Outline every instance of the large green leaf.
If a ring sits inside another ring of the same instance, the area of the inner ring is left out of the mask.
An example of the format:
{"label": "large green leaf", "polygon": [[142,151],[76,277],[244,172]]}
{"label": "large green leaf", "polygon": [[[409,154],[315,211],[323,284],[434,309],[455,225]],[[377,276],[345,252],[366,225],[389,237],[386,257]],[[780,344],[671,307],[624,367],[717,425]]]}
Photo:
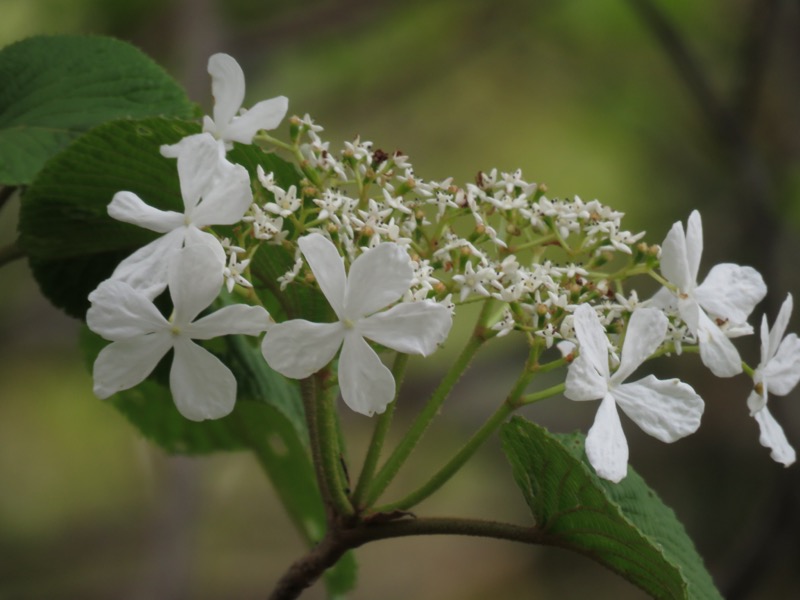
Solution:
{"label": "large green leaf", "polygon": [[46,161],[79,135],[92,127],[114,119],[154,116],[191,117],[194,109],[182,88],[159,66],[136,48],[122,41],[96,36],[60,36],[35,36],[0,50],[0,185],[18,185],[30,183]]}
{"label": "large green leaf", "polygon": [[109,276],[120,261],[139,247],[154,239],[158,234],[133,225],[117,221],[108,216],[107,207],[116,191],[133,191],[151,205],[161,209],[182,210],[180,190],[175,161],[160,156],[159,145],[176,142],[184,136],[199,131],[199,125],[179,120],[153,118],[139,121],[121,120],[101,125],[79,138],[47,163],[22,198],[19,223],[20,243],[29,258],[35,278],[50,301],[74,317],[83,318],[88,307],[87,294]]}
{"label": "large green leaf", "polygon": [[504,450],[512,466],[515,478],[534,516],[537,527],[546,535],[547,543],[576,551],[597,561],[618,573],[654,597],[672,600],[680,598],[697,600],[721,598],[692,542],[672,510],[668,508],[635,472],[629,468],[627,477],[618,484],[599,479],[588,465],[584,452],[583,434],[553,435],[541,427],[517,417],[503,426],[502,435]]}

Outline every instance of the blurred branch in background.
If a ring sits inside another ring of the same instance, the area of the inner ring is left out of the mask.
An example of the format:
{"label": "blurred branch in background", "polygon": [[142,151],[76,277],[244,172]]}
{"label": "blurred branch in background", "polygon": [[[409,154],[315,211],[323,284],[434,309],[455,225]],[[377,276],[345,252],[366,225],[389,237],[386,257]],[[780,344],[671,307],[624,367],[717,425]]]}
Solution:
{"label": "blurred branch in background", "polygon": [[[650,0],[628,0],[631,6],[662,49],[697,105],[711,139],[735,180],[733,201],[720,209],[734,210],[740,217],[743,245],[739,254],[762,273],[769,289],[782,291],[786,286],[781,274],[783,237],[796,238],[796,227],[786,226],[785,207],[792,199],[778,197],[786,189],[787,162],[778,148],[760,149],[757,130],[765,84],[776,44],[781,41],[777,27],[782,18],[794,17],[793,30],[798,33],[796,5],[792,16],[782,0],[754,0],[746,14],[735,71],[736,79],[728,99],[713,89],[711,76],[692,52],[687,41],[663,9]],[[759,525],[742,528],[749,534],[746,540],[738,543],[739,553],[728,557],[720,570],[722,579],[719,583],[724,596],[730,600],[738,600],[751,596],[780,554],[792,547],[793,556],[800,556],[800,545],[794,533],[798,530],[797,508],[800,504],[800,477],[794,469],[777,480],[765,515],[759,514]],[[780,403],[774,403],[775,410],[791,432],[798,433]],[[768,311],[774,317],[783,295],[773,293]],[[769,156],[778,158],[770,163]]]}

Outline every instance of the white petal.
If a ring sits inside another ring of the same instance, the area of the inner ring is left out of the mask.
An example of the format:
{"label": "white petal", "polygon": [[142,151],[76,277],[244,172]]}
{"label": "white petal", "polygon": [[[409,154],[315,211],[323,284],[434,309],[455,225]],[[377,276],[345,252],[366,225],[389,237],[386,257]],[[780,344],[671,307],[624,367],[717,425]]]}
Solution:
{"label": "white petal", "polygon": [[184,327],[183,331],[192,339],[209,339],[220,336],[233,334],[256,335],[269,328],[270,320],[267,312],[262,306],[248,306],[239,304],[224,307]]}
{"label": "white petal", "polygon": [[565,385],[565,390],[564,394],[567,398],[577,401],[595,400],[603,398],[606,394],[608,390],[608,383],[606,379],[598,373],[596,369],[582,353],[569,365]]}
{"label": "white petal", "polygon": [[788,395],[800,381],[800,339],[793,333],[785,337],[773,357],[762,370],[762,376],[768,383],[770,393],[781,396]]}
{"label": "white petal", "polygon": [[162,211],[147,204],[132,192],[122,191],[116,193],[109,204],[107,209],[109,216],[120,221],[133,224],[160,233],[166,233],[184,225],[184,216],[180,213],[173,211]]}
{"label": "white petal", "polygon": [[376,313],[358,322],[356,326],[358,332],[366,338],[399,352],[426,356],[432,353],[446,339],[452,325],[452,317],[448,308],[431,301],[401,303],[384,312]]}
{"label": "white petal", "polygon": [[340,323],[314,323],[299,319],[278,323],[269,328],[262,343],[262,354],[271,368],[287,377],[298,379],[306,378],[326,366],[333,358],[342,343],[344,336],[344,326]]}
{"label": "white petal", "polygon": [[735,324],[745,322],[755,307],[766,295],[766,286],[761,275],[754,268],[725,263],[714,266],[702,284],[695,289],[694,296],[702,308],[711,315],[731,321]]}
{"label": "white petal", "polygon": [[760,435],[759,440],[762,445],[771,449],[771,458],[787,467],[794,463],[796,459],[796,455],[795,451],[789,443],[782,428],[777,422],[765,406],[762,410],[758,411],[754,416],[760,428]]}
{"label": "white petal", "polygon": [[212,79],[212,93],[215,102],[213,111],[215,123],[219,132],[224,134],[225,129],[241,107],[245,93],[245,80],[243,71],[236,60],[232,57],[223,53],[218,53],[211,56],[208,63],[208,72]]}
{"label": "white petal", "polygon": [[230,370],[216,357],[184,336],[178,336],[175,343],[174,356],[170,376],[170,388],[177,408],[184,417],[195,421],[220,418],[230,413],[234,407],[236,396],[236,381]]}
{"label": "white petal", "polygon": [[194,226],[190,226],[185,229],[184,246],[199,245],[203,245],[211,249],[216,257],[219,264],[220,274],[225,269],[227,257],[225,251],[220,242],[215,236],[210,233],[201,230]]}
{"label": "white petal", "polygon": [[594,309],[589,304],[580,304],[574,312],[574,326],[579,345],[580,355],[586,357],[590,363],[604,379],[608,379],[609,375],[608,358],[608,343],[604,329]]}
{"label": "white petal", "polygon": [[660,380],[650,375],[636,382],[623,384],[612,389],[612,393],[621,409],[646,433],[664,442],[673,442],[692,433],[698,429],[704,409],[704,402],[691,386],[676,379]]}
{"label": "white petal", "polygon": [[133,288],[138,290],[151,299],[156,298],[167,286],[169,259],[182,247],[187,228],[181,227],[170,232],[142,247],[121,262],[112,274],[112,278],[126,282]]}
{"label": "white petal", "polygon": [[113,342],[101,350],[93,366],[94,392],[98,398],[105,399],[117,392],[133,387],[142,381],[147,377],[170,348],[173,342],[173,337],[168,331],[147,334],[124,340]]}
{"label": "white petal", "polygon": [[622,480],[627,475],[628,447],[613,397],[608,393],[599,406],[594,423],[587,435],[585,449],[590,463],[594,468],[598,476],[616,483]]}
{"label": "white petal", "polygon": [[701,218],[698,211],[694,210],[690,215],[687,223],[686,232],[686,249],[688,272],[691,282],[696,282],[703,250],[703,234]]}
{"label": "white petal", "polygon": [[176,326],[182,328],[193,320],[198,314],[212,303],[218,295],[223,283],[223,277],[216,254],[208,246],[201,244],[195,244],[186,246],[175,254],[170,264],[168,275],[170,293],[174,307],[174,322]]}
{"label": "white petal", "polygon": [[663,286],[654,296],[647,301],[647,306],[651,306],[657,308],[665,310],[677,310],[678,302],[676,295],[669,289]]}
{"label": "white petal", "polygon": [[731,377],[742,372],[741,358],[732,342],[720,329],[703,311],[699,309],[698,314],[699,319],[697,333],[701,359],[703,363],[718,377]]}
{"label": "white petal", "polygon": [[345,302],[345,308],[348,318],[357,319],[384,308],[400,299],[409,289],[413,276],[413,272],[407,252],[396,243],[386,242],[359,255],[350,267]]}
{"label": "white petal", "polygon": [[250,144],[255,134],[261,130],[272,130],[276,128],[285,116],[288,109],[288,100],[284,95],[271,99],[259,102],[243,114],[235,118],[225,130],[224,139],[245,144]]}
{"label": "white petal", "polygon": [[184,143],[179,146],[178,151],[177,163],[181,192],[185,208],[184,214],[191,221],[198,203],[205,193],[207,193],[214,182],[219,170],[221,158],[220,149],[215,138],[207,133],[196,136],[190,136],[186,138]]}
{"label": "white petal", "polygon": [[787,294],[787,296],[783,303],[769,336],[768,349],[768,359],[775,355],[788,326],[793,308],[793,299],[791,294]]}
{"label": "white petal", "polygon": [[662,245],[660,264],[662,273],[666,279],[683,291],[687,291],[693,288],[695,284],[695,278],[692,277],[687,256],[687,242],[682,223],[676,221],[668,233]]}
{"label": "white petal", "polygon": [[747,405],[751,416],[755,416],[755,414],[761,410],[766,406],[767,402],[767,393],[758,394],[754,388],[750,393],[747,399]]}
{"label": "white petal", "polygon": [[389,369],[381,362],[379,357],[360,335],[352,330],[345,337],[338,368],[339,384],[344,402],[354,411],[367,416],[383,413],[395,395],[395,381]]}
{"label": "white petal", "polygon": [[219,174],[212,185],[204,191],[202,202],[196,208],[192,217],[192,222],[198,227],[203,227],[211,225],[233,225],[240,221],[253,201],[252,192],[249,175],[246,169],[240,165],[233,165],[224,162],[224,168],[219,169]]}
{"label": "white petal", "polygon": [[111,279],[103,282],[89,295],[91,305],[86,315],[86,321],[89,328],[108,340],[117,341],[169,328],[168,322],[157,309],[149,298],[123,281]]}
{"label": "white petal", "polygon": [[332,242],[320,234],[315,233],[299,238],[298,244],[310,267],[323,293],[340,319],[344,316],[343,310],[347,285],[347,279],[345,272],[343,260],[335,246]]}
{"label": "white petal", "polygon": [[618,383],[623,381],[629,376],[648,358],[656,351],[664,339],[668,325],[668,319],[661,311],[653,308],[637,308],[633,312],[628,325],[623,345],[620,365],[612,377],[612,381]]}

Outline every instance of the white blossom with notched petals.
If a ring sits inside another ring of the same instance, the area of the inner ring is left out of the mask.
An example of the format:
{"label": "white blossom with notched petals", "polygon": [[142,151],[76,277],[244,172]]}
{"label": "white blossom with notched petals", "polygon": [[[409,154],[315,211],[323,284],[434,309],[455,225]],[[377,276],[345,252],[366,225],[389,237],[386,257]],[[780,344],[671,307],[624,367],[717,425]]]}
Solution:
{"label": "white blossom with notched petals", "polygon": [[[729,338],[752,331],[746,322],[755,305],[766,296],[766,287],[760,274],[754,268],[727,263],[714,266],[702,284],[696,284],[703,247],[703,236],[701,219],[698,211],[692,211],[685,232],[680,221],[674,224],[662,245],[661,270],[665,278],[678,289],[676,293],[664,287],[653,299],[653,304],[674,307],[698,342],[702,361],[718,377],[729,377],[742,372],[741,360],[735,347]],[[722,323],[727,324],[728,333],[721,328]]]}
{"label": "white blossom with notched petals", "polygon": [[91,305],[86,318],[89,328],[111,342],[99,354],[94,364],[94,392],[102,400],[119,391],[133,387],[145,379],[169,350],[173,348],[174,354],[170,374],[170,387],[177,409],[187,418],[196,421],[223,417],[233,410],[236,394],[236,381],[230,370],[216,357],[192,341],[208,339],[229,334],[256,335],[268,327],[269,319],[267,312],[261,307],[236,304],[197,319],[198,314],[212,303],[220,291],[222,279],[216,255],[207,246],[196,244],[184,248],[173,255],[168,274],[169,288],[175,311],[168,321],[147,296],[124,281],[108,279],[89,295]]}
{"label": "white blossom with notched petals", "polygon": [[447,337],[452,323],[450,312],[446,307],[431,301],[401,303],[381,312],[377,312],[399,300],[410,287],[413,274],[407,252],[395,243],[387,242],[365,251],[355,259],[346,276],[343,260],[333,243],[322,235],[314,233],[299,239],[298,243],[322,291],[339,319],[333,323],[315,323],[300,319],[289,320],[271,327],[262,344],[262,351],[267,362],[273,369],[290,378],[300,379],[308,377],[330,363],[341,346],[338,370],[339,383],[344,401],[354,411],[370,416],[376,413],[382,413],[395,396],[395,383],[392,375],[366,340],[370,340],[402,353],[428,355]]}
{"label": "white blossom with notched petals", "polygon": [[590,462],[600,477],[617,483],[627,475],[628,447],[617,410],[617,405],[646,433],[664,442],[672,442],[694,432],[699,426],[704,407],[703,401],[690,386],[676,379],[660,380],[651,375],[633,383],[623,383],[660,345],[666,333],[667,319],[661,311],[650,308],[637,308],[629,320],[618,369],[611,375],[609,367],[609,342],[595,310],[590,305],[582,304],[574,311],[574,326],[580,352],[570,365],[566,381],[565,396],[572,400],[580,401],[601,399],[601,403],[585,443],[586,452]]}
{"label": "white blossom with notched petals", "polygon": [[771,450],[771,457],[787,467],[796,461],[796,453],[787,440],[783,430],[767,408],[768,393],[781,396],[787,395],[800,381],[800,340],[794,332],[784,337],[791,314],[793,303],[792,296],[788,295],[782,306],[772,330],[769,329],[766,316],[763,317],[761,327],[761,358],[753,377],[755,388],[748,397],[747,403],[751,414],[760,426],[760,443]]}
{"label": "white blossom with notched petals", "polygon": [[123,281],[152,299],[166,288],[169,259],[185,245],[201,244],[210,248],[218,260],[220,274],[225,265],[226,254],[219,240],[214,235],[201,230],[212,225],[231,225],[240,221],[252,201],[249,175],[244,167],[232,164],[221,157],[215,140],[209,135],[203,134],[186,139],[178,150],[177,163],[184,212],[164,211],[148,205],[134,193],[126,191],[116,193],[108,207],[109,215],[118,220],[139,226],[164,235],[139,249],[119,264],[112,275],[113,279]]}
{"label": "white blossom with notched petals", "polygon": [[223,53],[218,53],[211,56],[208,63],[208,71],[212,79],[212,92],[215,102],[213,110],[213,118],[204,116],[203,131],[211,134],[225,144],[226,149],[230,149],[233,141],[249,145],[258,131],[275,129],[283,119],[288,109],[288,98],[281,96],[259,102],[248,110],[239,115],[245,95],[245,78],[242,70],[235,58]]}

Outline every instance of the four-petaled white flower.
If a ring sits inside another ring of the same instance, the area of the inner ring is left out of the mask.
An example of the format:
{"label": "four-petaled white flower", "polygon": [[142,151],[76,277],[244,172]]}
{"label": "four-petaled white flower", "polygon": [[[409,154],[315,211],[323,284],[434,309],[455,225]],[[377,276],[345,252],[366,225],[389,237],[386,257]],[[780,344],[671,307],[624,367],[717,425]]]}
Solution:
{"label": "four-petaled white flower", "polygon": [[205,115],[203,123],[203,131],[211,134],[225,145],[226,149],[232,148],[232,142],[250,144],[257,131],[275,129],[284,117],[288,109],[288,98],[281,96],[259,102],[243,114],[239,114],[245,94],[245,78],[242,70],[235,58],[223,53],[218,53],[211,56],[208,63],[208,71],[212,79],[212,93],[214,98],[213,119]]}
{"label": "four-petaled white flower", "polygon": [[[754,268],[726,263],[714,266],[702,284],[696,283],[703,246],[702,222],[699,213],[695,210],[690,215],[685,233],[680,221],[674,224],[662,245],[661,270],[665,278],[678,289],[676,293],[664,287],[651,301],[658,306],[674,306],[692,334],[697,337],[702,362],[718,377],[729,377],[742,372],[741,360],[737,350],[729,338],[753,332],[746,321],[756,304],[766,296],[766,287],[761,276]],[[725,332],[719,324],[726,324]]]}
{"label": "four-petaled white flower", "polygon": [[590,462],[600,477],[618,483],[627,474],[628,448],[617,410],[617,405],[646,433],[664,442],[672,442],[694,432],[699,426],[704,407],[703,401],[690,386],[676,379],[660,380],[651,375],[633,383],[623,383],[627,377],[653,353],[664,339],[668,321],[664,314],[653,308],[639,308],[634,311],[628,324],[618,369],[611,375],[609,368],[609,344],[602,325],[594,309],[583,303],[574,311],[574,325],[580,353],[569,367],[566,382],[565,396],[574,401],[602,399],[593,425],[587,435],[585,447]]}
{"label": "four-petaled white flower", "polygon": [[753,377],[755,388],[750,394],[747,401],[751,416],[755,418],[760,428],[760,443],[771,450],[771,457],[787,467],[796,461],[796,452],[788,442],[782,428],[767,409],[768,393],[783,396],[788,394],[800,381],[800,339],[793,333],[783,337],[791,315],[793,304],[792,296],[788,295],[781,308],[771,331],[769,329],[766,315],[762,317],[761,332],[761,358]]}
{"label": "four-petaled white flower", "polygon": [[198,420],[220,418],[232,411],[236,396],[236,381],[230,370],[216,357],[191,340],[202,340],[229,334],[256,335],[268,328],[270,318],[262,307],[238,304],[225,307],[197,320],[193,319],[217,297],[222,285],[222,276],[215,253],[203,244],[184,247],[175,255],[169,266],[169,288],[174,306],[173,316],[168,321],[148,297],[123,281],[111,279],[104,282],[89,295],[91,305],[86,318],[89,328],[112,342],[101,351],[94,364],[94,392],[102,400],[119,391],[131,388],[145,379],[169,350],[175,349],[170,375],[170,388],[177,408],[187,419]]}
{"label": "four-petaled white flower", "polygon": [[298,379],[305,378],[320,370],[333,359],[338,349],[342,347],[338,368],[339,383],[344,401],[352,410],[369,416],[383,412],[395,395],[395,379],[368,343],[367,339],[402,353],[425,355],[432,353],[446,338],[453,322],[448,308],[434,302],[424,301],[398,304],[382,312],[376,312],[400,300],[411,286],[413,271],[406,251],[394,242],[387,242],[365,251],[353,261],[348,275],[346,275],[343,260],[333,243],[320,234],[310,234],[297,241],[322,291],[339,319],[333,323],[315,323],[300,319],[291,320],[272,326],[264,338],[262,352],[268,364],[275,370],[288,377]]}
{"label": "four-petaled white flower", "polygon": [[231,225],[239,222],[252,202],[252,194],[249,175],[244,167],[230,163],[221,157],[216,141],[208,133],[187,138],[178,146],[177,164],[184,209],[183,213],[159,210],[148,205],[134,193],[126,191],[116,193],[108,207],[108,214],[118,220],[134,224],[164,235],[144,246],[120,263],[111,277],[126,282],[152,299],[166,289],[169,258],[184,245],[202,244],[211,248],[218,260],[220,274],[225,265],[226,255],[221,244],[214,235],[200,230],[210,225]]}

